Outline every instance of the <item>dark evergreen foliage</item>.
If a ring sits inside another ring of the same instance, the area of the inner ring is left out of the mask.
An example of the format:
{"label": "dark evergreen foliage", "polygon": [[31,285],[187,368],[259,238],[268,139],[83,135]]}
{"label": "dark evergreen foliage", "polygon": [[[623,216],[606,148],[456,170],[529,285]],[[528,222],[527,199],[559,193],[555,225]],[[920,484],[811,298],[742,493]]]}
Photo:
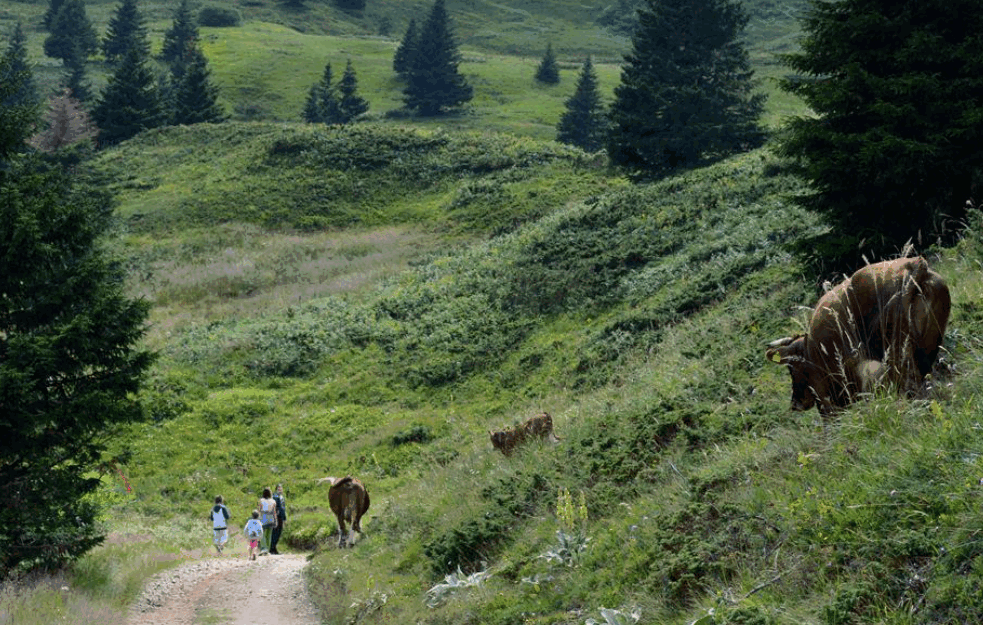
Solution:
{"label": "dark evergreen foliage", "polygon": [[909,239],[923,247],[951,230],[951,221],[963,218],[966,200],[980,201],[980,177],[983,161],[983,4],[970,0],[923,0],[915,1],[841,0],[833,2],[813,2],[805,22],[801,52],[785,56],[785,63],[797,73],[783,82],[782,88],[803,98],[818,116],[790,121],[780,147],[782,154],[796,158],[815,192],[802,199],[806,205],[825,214],[834,229],[808,246],[828,259],[839,259],[843,265],[855,265],[863,254],[872,259],[896,254]]}
{"label": "dark evergreen foliage", "polygon": [[540,82],[548,84],[558,84],[560,80],[559,68],[550,43],[548,43],[546,51],[538,67],[535,75],[535,79]]}
{"label": "dark evergreen foliage", "polygon": [[417,49],[407,73],[407,84],[404,90],[404,102],[407,108],[425,116],[436,115],[470,101],[473,96],[472,88],[458,70],[460,56],[451,31],[451,27],[444,0],[436,0],[420,33]]}
{"label": "dark evergreen foliage", "polygon": [[369,106],[368,102],[357,94],[357,79],[350,58],[347,63],[345,71],[339,83],[338,88],[340,95],[339,107],[341,115],[341,123],[348,123],[369,110]]}
{"label": "dark evergreen foliage", "polygon": [[342,117],[339,99],[333,81],[332,71],[330,61],[325,67],[321,80],[313,85],[310,90],[303,114],[303,118],[307,123],[337,124],[342,122]]}
{"label": "dark evergreen foliage", "polygon": [[44,53],[50,57],[60,59],[66,63],[79,60],[83,60],[98,51],[98,37],[86,13],[84,4],[82,0],[65,0],[52,21],[50,29],[50,34],[45,40],[43,45]]}
{"label": "dark evergreen foliage", "polygon": [[101,44],[104,55],[109,62],[114,63],[118,62],[131,47],[138,46],[144,54],[149,53],[149,43],[147,37],[147,30],[138,9],[136,0],[122,0],[116,11],[109,22],[106,36]]}
{"label": "dark evergreen foliage", "polygon": [[393,68],[396,73],[402,76],[407,74],[412,64],[412,60],[416,53],[418,46],[418,41],[419,35],[415,19],[411,19],[406,32],[394,55],[393,64]]}
{"label": "dark evergreen foliage", "polygon": [[343,10],[350,11],[361,11],[365,9],[366,5],[366,0],[334,0],[334,5]]}
{"label": "dark evergreen foliage", "polygon": [[17,567],[53,566],[88,550],[103,539],[96,521],[97,508],[83,497],[94,491],[100,482],[92,474],[107,443],[109,427],[143,418],[134,396],[153,356],[135,347],[143,334],[149,305],[125,297],[122,263],[112,262],[98,242],[112,219],[112,202],[106,193],[80,184],[77,175],[52,165],[43,166],[35,159],[26,159],[0,175],[0,262],[5,269],[0,274],[0,415],[0,487],[7,501],[0,509],[0,575]]}
{"label": "dark evergreen foliage", "polygon": [[42,24],[46,30],[50,31],[54,23],[55,18],[65,1],[66,0],[50,0],[49,5],[42,19]]}
{"label": "dark evergreen foliage", "polygon": [[172,25],[164,34],[160,59],[168,63],[172,63],[182,58],[189,44],[199,38],[198,24],[193,10],[189,0],[182,0],[176,12]]}
{"label": "dark evergreen foliage", "polygon": [[0,69],[0,81],[6,82],[8,81],[19,82],[16,92],[8,98],[4,97],[0,102],[3,107],[12,106],[39,106],[41,101],[40,95],[34,75],[28,60],[26,46],[26,36],[23,30],[22,24],[18,21],[12,33],[4,55],[9,62]]}
{"label": "dark evergreen foliage", "polygon": [[565,110],[557,126],[557,141],[577,146],[588,152],[594,152],[604,147],[608,132],[608,123],[598,86],[596,74],[589,56],[583,64],[574,95],[565,102]]}
{"label": "dark evergreen foliage", "polygon": [[215,123],[226,121],[227,116],[218,101],[219,88],[212,82],[207,60],[195,41],[191,41],[186,49],[185,58],[180,62],[184,69],[174,91],[173,114],[172,122],[176,124]]}
{"label": "dark evergreen foliage", "polygon": [[625,59],[611,112],[612,128],[609,144],[611,161],[638,175],[661,175],[682,168],[692,167],[761,144],[765,136],[757,121],[763,109],[764,96],[752,93],[752,73],[747,53],[739,40],[748,18],[735,0],[647,0],[638,14],[639,26],[632,41],[632,49]]}
{"label": "dark evergreen foliage", "polygon": [[147,56],[135,48],[127,52],[116,71],[111,77],[92,113],[93,119],[100,129],[98,141],[102,146],[111,145],[129,138],[144,130],[164,125],[168,119],[154,75],[147,63]]}
{"label": "dark evergreen foliage", "polygon": [[25,86],[31,79],[29,68],[16,70],[16,56],[11,53],[11,47],[0,58],[0,175],[6,168],[8,159],[14,154],[23,149],[27,138],[31,135],[41,115],[40,102],[24,98]]}
{"label": "dark evergreen foliage", "polygon": [[80,102],[87,102],[92,98],[93,94],[91,86],[86,76],[85,68],[86,66],[84,60],[73,59],[66,64],[67,73],[65,80],[65,87],[71,92],[71,96]]}

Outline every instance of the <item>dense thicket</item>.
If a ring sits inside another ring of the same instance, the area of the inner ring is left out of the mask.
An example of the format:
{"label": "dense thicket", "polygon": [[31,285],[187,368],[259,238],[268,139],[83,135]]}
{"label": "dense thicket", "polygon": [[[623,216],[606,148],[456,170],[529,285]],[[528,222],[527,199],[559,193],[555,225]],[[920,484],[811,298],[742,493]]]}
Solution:
{"label": "dense thicket", "polygon": [[452,34],[449,17],[443,0],[436,0],[420,33],[416,54],[412,57],[407,74],[407,84],[404,90],[404,102],[407,108],[427,116],[438,114],[448,109],[452,109],[470,101],[473,96],[472,88],[458,69],[461,59]]}
{"label": "dense thicket", "polygon": [[752,74],[748,55],[739,39],[748,19],[740,4],[731,0],[646,0],[645,6],[638,11],[639,25],[632,40],[632,50],[626,57],[611,110],[612,128],[608,151],[612,162],[640,175],[662,175],[677,169],[695,166],[760,144],[764,139],[758,120],[763,108],[764,95],[752,93]]}
{"label": "dense thicket", "polygon": [[983,166],[983,153],[979,150],[983,129],[983,5],[972,0],[940,1],[841,0],[834,2],[814,2],[803,24],[805,34],[800,52],[784,57],[797,76],[783,81],[783,88],[803,98],[817,115],[790,121],[781,151],[798,160],[814,191],[802,199],[806,205],[825,214],[834,227],[818,244],[821,253],[853,265],[863,252],[872,258],[896,253],[910,238],[925,245],[951,230],[953,222],[963,217],[966,200],[979,201],[979,175]]}

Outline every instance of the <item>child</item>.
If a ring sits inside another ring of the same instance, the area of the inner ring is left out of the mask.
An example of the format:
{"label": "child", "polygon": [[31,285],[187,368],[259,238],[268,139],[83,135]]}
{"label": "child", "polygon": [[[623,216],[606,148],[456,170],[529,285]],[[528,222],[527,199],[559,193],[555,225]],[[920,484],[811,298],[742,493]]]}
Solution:
{"label": "child", "polygon": [[259,519],[260,516],[259,511],[255,510],[252,513],[252,517],[245,526],[243,531],[249,543],[249,560],[256,560],[256,551],[258,548],[260,540],[263,535],[263,527]]}
{"label": "child", "polygon": [[223,497],[220,495],[215,497],[215,504],[211,511],[211,518],[213,522],[214,542],[218,553],[221,554],[224,546],[228,539],[227,521],[230,517],[230,514],[223,502]]}

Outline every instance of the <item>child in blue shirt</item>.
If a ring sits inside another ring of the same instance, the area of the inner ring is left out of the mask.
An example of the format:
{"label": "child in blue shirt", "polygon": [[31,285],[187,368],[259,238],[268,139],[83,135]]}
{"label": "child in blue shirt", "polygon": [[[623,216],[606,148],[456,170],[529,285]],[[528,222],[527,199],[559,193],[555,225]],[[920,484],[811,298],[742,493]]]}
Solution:
{"label": "child in blue shirt", "polygon": [[256,560],[256,553],[260,541],[263,536],[263,527],[260,521],[260,516],[259,511],[255,510],[252,513],[252,517],[246,524],[243,530],[244,534],[249,542],[249,560]]}

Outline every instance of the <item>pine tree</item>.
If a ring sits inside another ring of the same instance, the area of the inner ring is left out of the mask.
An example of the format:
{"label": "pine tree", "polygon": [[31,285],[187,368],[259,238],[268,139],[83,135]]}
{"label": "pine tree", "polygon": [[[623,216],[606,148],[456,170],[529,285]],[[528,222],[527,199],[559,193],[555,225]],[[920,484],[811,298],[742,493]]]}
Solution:
{"label": "pine tree", "polygon": [[136,0],[122,0],[115,13],[111,18],[108,27],[106,36],[102,43],[102,48],[104,55],[109,62],[114,63],[118,62],[132,46],[139,46],[144,54],[149,53],[149,43],[147,37],[147,30],[137,7]]}
{"label": "pine tree", "polygon": [[812,3],[804,23],[801,50],[784,58],[797,75],[783,82],[782,88],[803,98],[817,116],[797,118],[787,125],[779,151],[798,160],[813,190],[801,202],[825,215],[833,230],[808,244],[813,252],[844,265],[857,265],[862,254],[871,259],[896,254],[909,239],[924,245],[935,241],[949,221],[961,221],[966,200],[980,201],[983,166],[983,46],[983,4],[973,0],[842,0]]}
{"label": "pine tree", "polygon": [[84,59],[74,58],[66,61],[67,74],[65,80],[65,86],[70,92],[72,97],[81,102],[88,102],[92,96],[91,86],[87,80],[85,70],[86,65]]}
{"label": "pine tree", "polygon": [[22,564],[47,569],[82,554],[102,540],[97,507],[91,498],[100,483],[91,474],[109,444],[112,429],[144,418],[135,394],[154,357],[137,346],[144,333],[149,304],[126,298],[123,264],[108,256],[102,241],[113,219],[113,204],[106,191],[84,186],[78,175],[33,156],[21,159],[7,168],[0,168],[0,289],[0,401],[4,434],[0,439],[0,488],[7,500],[0,510],[0,577]]}
{"label": "pine tree", "polygon": [[588,152],[595,152],[604,147],[608,132],[608,124],[598,86],[596,75],[589,56],[583,64],[574,95],[564,103],[566,110],[561,117],[557,127],[557,141],[577,146]]}
{"label": "pine tree", "polygon": [[425,116],[437,115],[446,109],[458,107],[472,99],[473,89],[458,71],[460,56],[452,34],[449,18],[445,8],[444,0],[436,0],[420,33],[417,50],[407,73],[407,84],[404,90],[404,102],[407,108]]}
{"label": "pine tree", "polygon": [[50,35],[45,40],[43,46],[45,54],[50,57],[60,59],[64,62],[69,62],[79,58],[84,59],[95,53],[98,49],[98,37],[86,13],[84,4],[82,0],[65,0],[54,17],[50,29]]}
{"label": "pine tree", "polygon": [[350,58],[347,63],[345,71],[339,83],[338,89],[340,93],[339,107],[341,115],[341,123],[349,123],[360,115],[368,111],[369,105],[366,100],[357,95],[357,79]]}
{"label": "pine tree", "polygon": [[547,84],[558,84],[560,80],[559,68],[555,57],[553,53],[551,43],[548,43],[546,51],[538,67],[534,78],[539,82]]}
{"label": "pine tree", "polygon": [[147,63],[147,56],[137,48],[132,48],[124,57],[114,74],[112,74],[106,87],[92,112],[92,116],[100,130],[99,139],[100,145],[111,145],[129,138],[146,129],[158,127],[166,123],[168,116],[163,106],[161,96],[153,73]]}
{"label": "pine tree", "polygon": [[161,55],[161,60],[168,63],[172,63],[182,58],[190,42],[198,40],[199,34],[197,21],[191,7],[190,0],[181,0],[171,27],[164,34]]}
{"label": "pine tree", "polygon": [[312,123],[337,124],[342,122],[342,117],[339,99],[334,85],[331,66],[329,61],[324,68],[322,79],[311,87],[303,114],[305,122]]}
{"label": "pine tree", "polygon": [[225,121],[227,117],[218,101],[219,90],[211,81],[210,72],[206,58],[194,40],[189,45],[182,63],[184,70],[174,92],[174,124],[217,123]]}
{"label": "pine tree", "polygon": [[8,72],[10,76],[18,76],[22,79],[16,95],[8,99],[0,100],[5,106],[40,106],[41,99],[35,78],[27,57],[26,38],[22,25],[19,21],[15,27],[4,55],[9,61],[9,66],[3,71]]}
{"label": "pine tree", "polygon": [[8,48],[7,52],[0,57],[0,103],[11,103],[0,106],[0,174],[6,167],[6,161],[14,154],[23,149],[27,138],[32,135],[40,117],[40,102],[24,98],[25,86],[31,79],[30,68],[17,69],[16,55]]}
{"label": "pine tree", "polygon": [[405,76],[409,71],[412,64],[412,60],[416,53],[418,46],[418,39],[419,35],[415,19],[411,19],[410,23],[404,36],[394,55],[393,64],[394,71],[401,76]]}
{"label": "pine tree", "polygon": [[46,120],[46,129],[31,138],[30,144],[41,151],[50,152],[81,141],[92,143],[98,131],[95,127],[86,111],[81,107],[81,102],[72,96],[72,92],[67,88],[58,95],[52,97],[49,101],[49,109],[45,116]]}
{"label": "pine tree", "polygon": [[50,0],[49,5],[42,19],[42,24],[46,30],[50,32],[58,12],[66,0]]}
{"label": "pine tree", "polygon": [[740,4],[733,0],[645,0],[645,6],[638,11],[639,25],[632,42],[632,51],[626,56],[611,112],[612,128],[609,143],[609,156],[613,162],[638,175],[661,175],[680,168],[690,167],[761,144],[765,136],[757,123],[763,108],[764,96],[752,94],[752,73],[747,53],[739,39],[748,19]]}

